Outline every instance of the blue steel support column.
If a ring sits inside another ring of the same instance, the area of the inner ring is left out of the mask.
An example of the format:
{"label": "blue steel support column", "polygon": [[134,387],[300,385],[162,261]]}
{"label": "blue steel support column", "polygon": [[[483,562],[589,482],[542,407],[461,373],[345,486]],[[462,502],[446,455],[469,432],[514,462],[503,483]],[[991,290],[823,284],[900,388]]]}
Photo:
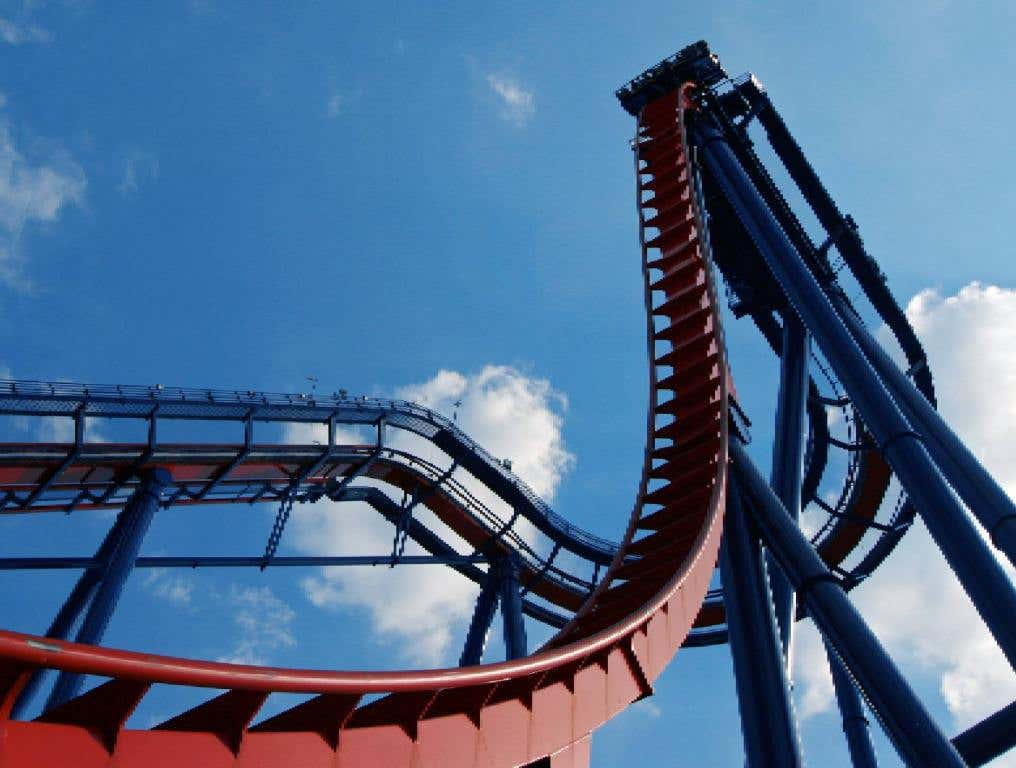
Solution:
{"label": "blue steel support column", "polygon": [[514,555],[508,555],[500,565],[500,601],[503,623],[503,633],[507,660],[521,658],[527,655],[527,641],[522,610],[521,588],[519,581],[519,567]]}
{"label": "blue steel support column", "polygon": [[1016,700],[953,738],[953,742],[957,749],[967,762],[971,768],[975,768],[991,761],[1012,749],[1016,746]]}
{"label": "blue steel support column", "polygon": [[[102,568],[91,568],[84,571],[81,575],[46,632],[47,637],[66,640],[78,618],[94,595],[95,589],[102,577]],[[129,525],[130,517],[125,510],[120,512],[99,547],[94,558],[97,562],[106,563],[119,545]],[[12,709],[11,717],[16,720],[23,716],[26,708],[34,697],[45,676],[45,670],[37,670],[30,678],[19,695]]]}
{"label": "blue steel support column", "polygon": [[799,768],[802,763],[787,679],[760,542],[745,515],[737,482],[732,476],[728,481],[727,504],[720,555],[720,565],[730,649],[733,663],[748,768]]}
{"label": "blue steel support column", "polygon": [[832,644],[862,689],[888,735],[908,765],[941,768],[966,768],[960,755],[934,722],[843,590],[842,586],[830,572],[759,473],[743,448],[737,441],[730,441],[729,451],[735,474],[753,503],[749,508],[755,516],[764,542],[780,563],[824,637]]}
{"label": "blue steel support column", "polygon": [[[808,361],[809,341],[807,331],[792,311],[784,314],[781,353],[781,374],[777,408],[772,460],[771,486],[794,520],[798,520],[801,509],[801,488],[803,471],[806,404],[808,389]],[[768,555],[769,564],[768,571],[772,589],[774,609],[779,630],[783,655],[789,671],[791,658],[791,642],[795,601],[795,595],[786,577]]]}
{"label": "blue steel support column", "polygon": [[851,309],[845,306],[839,296],[834,295],[832,302],[853,337],[877,372],[905,415],[924,437],[929,452],[946,478],[988,532],[994,545],[1005,554],[1012,564],[1016,566],[1016,506],[1006,493],[903,372],[898,367]]}
{"label": "blue steel support column", "polygon": [[826,641],[826,650],[842,721],[842,725],[851,758],[851,763],[854,768],[877,768],[877,760],[868,730],[869,724],[861,698],[852,679],[830,643]]}
{"label": "blue steel support column", "polygon": [[817,282],[758,193],[718,129],[704,123],[697,126],[697,140],[708,168],[754,241],[772,273],[804,323],[815,338],[879,444],[880,451],[899,478],[943,554],[1009,662],[1016,666],[1016,590],[941,475],[922,443],[900,411]]}
{"label": "blue steel support column", "polygon": [[[154,469],[144,474],[137,489],[128,501],[122,514],[126,517],[125,529],[119,542],[110,556],[93,599],[75,639],[78,643],[95,644],[100,642],[132,569],[145,534],[160,503],[163,489],[172,482],[169,472],[163,469]],[[51,709],[76,696],[83,682],[83,676],[75,673],[61,672],[47,701],[46,710]]]}
{"label": "blue steel support column", "polygon": [[459,666],[468,666],[480,664],[488,635],[498,603],[498,595],[501,579],[500,570],[495,563],[491,563],[485,580],[478,596],[462,653],[459,662]]}

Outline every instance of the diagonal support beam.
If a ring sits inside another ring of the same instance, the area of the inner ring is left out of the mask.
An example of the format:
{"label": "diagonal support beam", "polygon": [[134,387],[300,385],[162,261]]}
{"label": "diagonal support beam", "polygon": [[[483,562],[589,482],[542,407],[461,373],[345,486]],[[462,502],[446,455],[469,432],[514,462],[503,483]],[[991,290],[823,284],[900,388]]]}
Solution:
{"label": "diagonal support beam", "polygon": [[736,479],[731,477],[728,482],[727,505],[720,556],[720,565],[730,649],[733,662],[747,763],[752,768],[799,768],[803,765],[790,696],[789,684],[760,542],[745,513]]}
{"label": "diagonal support beam", "polygon": [[523,616],[523,606],[519,575],[519,565],[514,555],[510,554],[499,564],[500,588],[500,601],[503,624],[503,633],[507,660],[522,658],[527,655],[527,641]]}
{"label": "diagonal support beam", "polygon": [[480,664],[491,625],[497,608],[501,576],[497,565],[492,563],[483,582],[477,599],[464,646],[459,662],[459,666],[471,666]]}
{"label": "diagonal support beam", "polygon": [[77,459],[83,450],[85,429],[85,417],[82,406],[74,413],[74,442],[73,446],[59,466],[54,469],[43,481],[38,484],[19,505],[28,508],[58,480],[61,476]]}
{"label": "diagonal support beam", "polygon": [[926,449],[923,436],[914,431],[839,315],[737,159],[723,134],[715,126],[703,121],[696,126],[696,142],[708,168],[744,226],[795,311],[815,339],[880,446],[880,452],[897,475],[929,531],[1010,664],[1016,669],[1016,590],[945,480]]}
{"label": "diagonal support beam", "polygon": [[[126,519],[123,535],[105,565],[101,580],[75,639],[77,643],[96,644],[101,641],[138,554],[141,544],[160,502],[162,492],[172,481],[170,473],[163,469],[155,469],[145,474],[140,484],[123,511]],[[62,671],[47,701],[46,711],[56,707],[73,698],[78,692],[83,682],[83,675]]]}
{"label": "diagonal support beam", "polygon": [[[783,333],[780,358],[781,368],[772,459],[771,485],[793,519],[797,521],[800,515],[805,443],[804,438],[809,375],[808,367],[809,337],[807,330],[792,311],[783,314]],[[783,656],[788,672],[791,668],[791,650],[795,595],[782,569],[768,556],[768,570]]]}
{"label": "diagonal support beam", "polygon": [[736,477],[751,501],[750,507],[765,544],[774,555],[800,596],[808,612],[824,636],[834,647],[863,691],[886,732],[907,764],[941,768],[965,768],[965,764],[957,751],[938,727],[847,596],[839,582],[828,569],[762,477],[742,446],[736,441],[730,441],[729,452]]}

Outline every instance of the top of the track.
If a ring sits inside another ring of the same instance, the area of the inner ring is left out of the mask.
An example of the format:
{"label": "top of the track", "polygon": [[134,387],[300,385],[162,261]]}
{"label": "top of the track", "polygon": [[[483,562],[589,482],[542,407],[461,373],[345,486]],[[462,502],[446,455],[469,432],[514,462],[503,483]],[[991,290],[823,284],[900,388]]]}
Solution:
{"label": "top of the track", "polygon": [[703,86],[709,87],[725,79],[727,75],[721,66],[717,55],[710,52],[708,45],[705,41],[699,41],[684,48],[645,71],[616,91],[616,95],[622,106],[629,114],[636,116],[645,104],[666,93],[674,91],[686,82],[694,81]]}

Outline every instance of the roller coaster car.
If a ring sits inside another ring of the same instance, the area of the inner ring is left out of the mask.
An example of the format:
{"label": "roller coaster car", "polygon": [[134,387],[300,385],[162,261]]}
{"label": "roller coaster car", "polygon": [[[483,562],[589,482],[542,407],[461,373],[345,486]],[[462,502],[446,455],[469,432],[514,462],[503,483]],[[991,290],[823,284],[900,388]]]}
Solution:
{"label": "roller coaster car", "polygon": [[622,106],[629,114],[636,116],[645,105],[659,96],[675,90],[685,83],[692,81],[709,88],[728,76],[721,66],[717,55],[710,52],[708,45],[705,41],[698,41],[651,67],[618,90],[615,94]]}

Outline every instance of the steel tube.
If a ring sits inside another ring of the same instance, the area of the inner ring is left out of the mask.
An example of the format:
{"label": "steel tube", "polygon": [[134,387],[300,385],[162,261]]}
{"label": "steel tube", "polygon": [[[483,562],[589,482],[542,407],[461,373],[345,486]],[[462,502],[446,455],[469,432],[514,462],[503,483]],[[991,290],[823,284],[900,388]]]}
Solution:
{"label": "steel tube", "polygon": [[[81,574],[46,632],[46,637],[66,640],[78,619],[94,596],[95,590],[101,579],[100,566],[108,561],[124,536],[130,520],[126,510],[120,512],[101,543],[94,558],[85,558],[96,566]],[[43,669],[33,673],[20,693],[12,708],[11,717],[17,719],[23,717],[26,709],[36,694],[45,676]]]}
{"label": "steel tube", "polygon": [[732,476],[729,480],[724,532],[719,561],[723,586],[729,642],[733,663],[747,764],[751,768],[800,768],[802,762],[786,672],[760,543],[745,514],[737,484]]}
{"label": "steel tube", "polygon": [[954,747],[937,726],[847,596],[841,585],[830,572],[762,477],[741,445],[731,440],[729,450],[734,470],[746,493],[754,502],[749,508],[755,516],[764,542],[780,563],[824,637],[832,644],[865,694],[904,761],[911,765],[941,768],[965,768],[965,764]]}
{"label": "steel tube", "polygon": [[954,738],[953,743],[971,768],[975,768],[989,762],[1016,747],[1016,700],[1005,707],[976,724]]}
{"label": "steel tube", "polygon": [[825,645],[836,696],[842,719],[842,726],[847,743],[853,768],[877,768],[877,760],[869,733],[869,722],[866,716],[863,703],[851,677],[830,643],[826,640]]}
{"label": "steel tube", "polygon": [[988,531],[993,544],[1004,553],[1012,564],[1016,566],[1016,506],[1004,490],[953,431],[938,412],[899,368],[839,295],[832,294],[833,304],[847,328],[906,416],[924,437],[927,449],[943,474],[984,528]]}
{"label": "steel tube", "polygon": [[[426,555],[406,555],[396,558],[389,555],[367,556],[290,556],[273,558],[266,567],[307,567],[372,566],[392,565],[397,560],[398,565],[446,565],[473,564],[485,562],[487,558],[481,554],[450,556]],[[187,568],[222,567],[260,567],[263,562],[263,556],[159,556],[159,557],[137,557],[134,568]],[[40,570],[85,569],[91,572],[102,567],[102,559],[97,558],[52,557],[0,558],[0,570]],[[54,638],[62,635],[48,634]]]}
{"label": "steel tube", "polygon": [[[809,377],[808,370],[809,337],[806,329],[795,314],[788,312],[783,316],[783,334],[781,350],[781,369],[772,458],[771,485],[795,522],[799,519],[801,508],[801,490],[804,461],[804,436]],[[782,650],[788,673],[791,668],[791,652],[795,594],[779,566],[768,556],[768,567],[775,614],[779,630]]]}
{"label": "steel tube", "polygon": [[510,555],[503,559],[498,568],[500,576],[500,601],[503,624],[503,634],[507,660],[519,659],[527,656],[527,644],[522,607],[521,589],[518,564],[514,557]]}
{"label": "steel tube", "polygon": [[459,666],[470,666],[480,664],[489,632],[497,607],[501,576],[497,567],[493,564],[488,571],[477,599],[461,657],[459,662]]}
{"label": "steel tube", "polygon": [[755,242],[772,273],[809,331],[813,334],[879,444],[882,453],[899,478],[943,554],[1009,662],[1016,668],[1016,591],[936,467],[917,434],[911,428],[813,276],[746,175],[721,133],[711,125],[699,124],[698,141],[707,166]]}
{"label": "steel tube", "polygon": [[[172,483],[171,475],[163,469],[155,469],[143,475],[141,483],[128,502],[124,510],[125,522],[123,533],[101,574],[101,580],[76,637],[76,642],[94,645],[100,642],[111,618],[135,561],[142,542],[161,500],[162,490]],[[83,682],[83,675],[66,672],[61,672],[47,701],[46,710],[51,709],[74,697]]]}

